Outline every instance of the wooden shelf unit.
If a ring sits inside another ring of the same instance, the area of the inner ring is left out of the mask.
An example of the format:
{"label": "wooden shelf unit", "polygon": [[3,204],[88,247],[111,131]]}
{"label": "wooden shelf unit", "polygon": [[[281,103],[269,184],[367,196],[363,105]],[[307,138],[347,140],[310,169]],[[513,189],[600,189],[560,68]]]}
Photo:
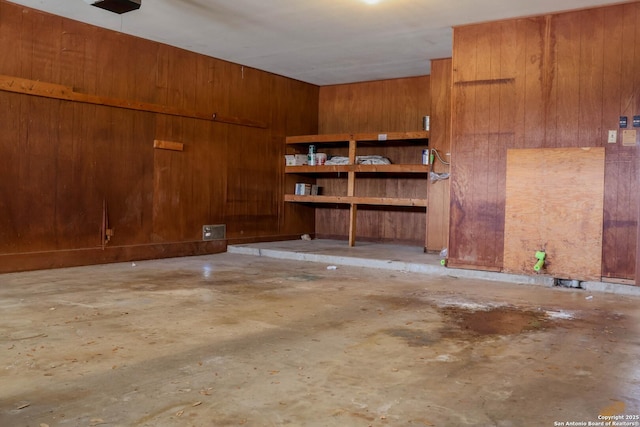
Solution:
{"label": "wooden shelf unit", "polygon": [[[422,150],[428,147],[429,131],[413,131],[411,132],[391,132],[311,135],[291,136],[286,138],[287,153],[308,153],[308,145],[316,145],[318,152],[327,151],[338,152],[342,155],[347,155],[349,160],[348,164],[340,165],[324,165],[312,166],[306,165],[285,167],[285,174],[303,176],[306,183],[311,178],[314,183],[316,178],[320,179],[329,175],[334,175],[347,181],[346,194],[301,195],[285,194],[284,202],[319,204],[347,205],[350,209],[348,239],[350,246],[355,246],[357,206],[417,207],[427,209],[427,197],[389,197],[385,195],[362,195],[356,193],[356,184],[360,176],[383,178],[401,176],[424,181],[424,187],[426,192],[430,166],[422,163]],[[398,152],[411,148],[413,152],[400,156],[403,162],[377,165],[356,164],[356,159],[361,151],[381,150],[383,155],[392,145]],[[292,188],[287,190],[294,192]]]}

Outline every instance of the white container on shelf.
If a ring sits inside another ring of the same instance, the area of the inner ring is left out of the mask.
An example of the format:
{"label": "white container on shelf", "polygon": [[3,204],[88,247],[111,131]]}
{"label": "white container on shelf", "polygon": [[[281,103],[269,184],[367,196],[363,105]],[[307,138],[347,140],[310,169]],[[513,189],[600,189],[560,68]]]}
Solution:
{"label": "white container on shelf", "polygon": [[306,165],[307,163],[307,155],[305,154],[294,154],[292,155],[285,155],[285,165],[288,166],[295,166]]}
{"label": "white container on shelf", "polygon": [[312,188],[312,184],[300,183],[296,183],[295,188],[295,195],[311,195]]}

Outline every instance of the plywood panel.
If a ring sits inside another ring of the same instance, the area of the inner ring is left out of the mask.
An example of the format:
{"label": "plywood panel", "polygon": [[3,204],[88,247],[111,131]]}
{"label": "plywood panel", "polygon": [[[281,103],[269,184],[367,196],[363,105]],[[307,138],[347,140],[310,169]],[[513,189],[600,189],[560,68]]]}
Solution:
{"label": "plywood panel", "polygon": [[591,280],[601,280],[601,266],[604,180],[604,148],[555,148],[551,149],[515,149],[507,151],[507,167],[504,254],[504,271],[517,273],[532,274],[536,251],[546,251],[545,273],[562,279]]}

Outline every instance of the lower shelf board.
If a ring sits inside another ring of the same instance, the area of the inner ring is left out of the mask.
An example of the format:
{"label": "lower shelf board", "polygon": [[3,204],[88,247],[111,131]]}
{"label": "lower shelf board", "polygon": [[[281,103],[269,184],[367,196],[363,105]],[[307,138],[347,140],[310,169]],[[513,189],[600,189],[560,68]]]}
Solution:
{"label": "lower shelf board", "polygon": [[387,206],[414,207],[427,207],[427,199],[411,198],[370,197],[352,196],[322,196],[300,195],[295,195],[287,194],[284,200],[287,202],[310,203],[342,204],[349,205],[364,205]]}

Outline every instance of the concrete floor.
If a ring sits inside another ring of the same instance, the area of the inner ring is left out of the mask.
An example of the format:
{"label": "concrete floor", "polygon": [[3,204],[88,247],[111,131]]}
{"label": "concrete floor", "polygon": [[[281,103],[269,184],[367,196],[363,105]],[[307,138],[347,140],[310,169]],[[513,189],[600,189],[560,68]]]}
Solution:
{"label": "concrete floor", "polygon": [[640,297],[517,284],[406,271],[337,265],[330,270],[327,263],[276,259],[227,252],[217,255],[0,275],[0,426],[506,426],[554,426],[574,422],[599,422],[599,416],[640,415]]}

